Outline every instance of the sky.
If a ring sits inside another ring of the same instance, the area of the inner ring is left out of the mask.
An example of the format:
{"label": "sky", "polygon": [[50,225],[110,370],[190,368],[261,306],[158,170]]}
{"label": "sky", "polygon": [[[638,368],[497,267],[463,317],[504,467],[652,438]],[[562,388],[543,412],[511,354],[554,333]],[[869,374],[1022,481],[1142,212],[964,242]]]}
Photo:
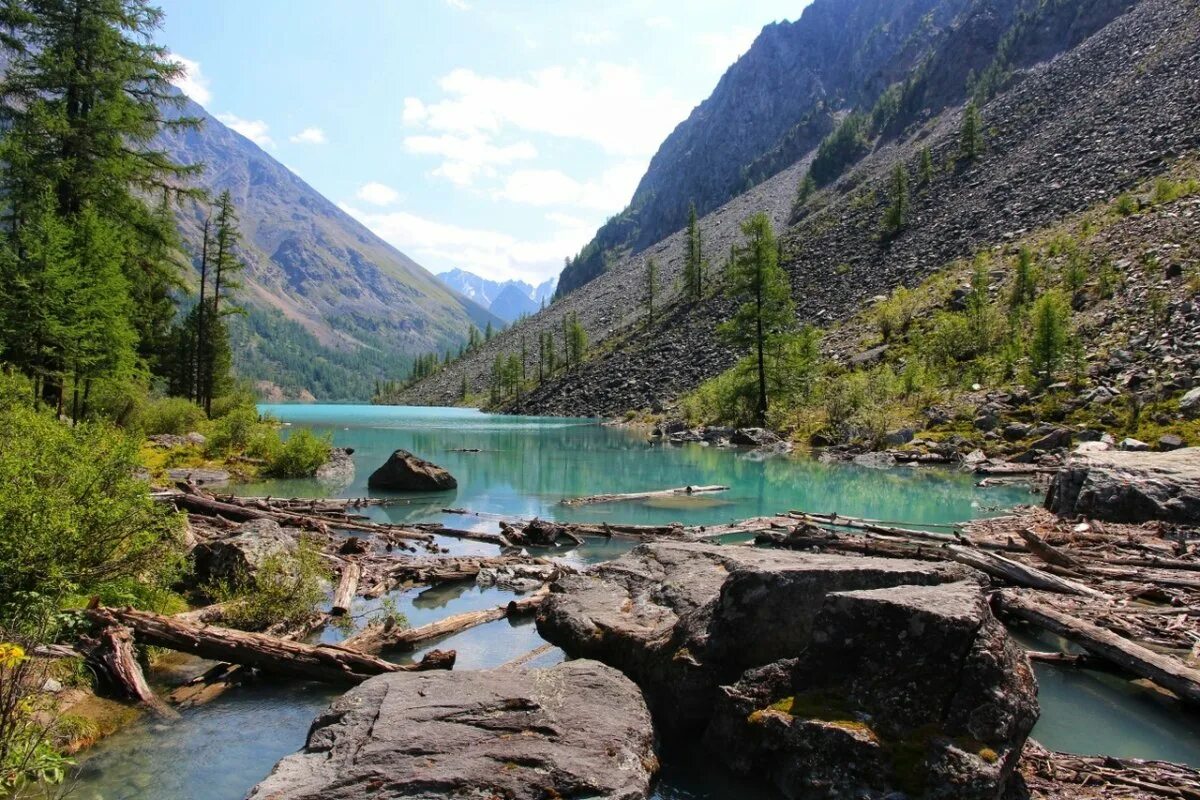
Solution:
{"label": "sky", "polygon": [[157,38],[188,70],[179,87],[218,118],[252,140],[327,197],[434,273],[457,267],[497,280],[522,279],[535,284],[557,273],[608,217],[624,209],[659,144],[706,96],[766,23],[796,18],[809,0],[693,0],[687,3],[610,0],[159,0],[167,18]]}

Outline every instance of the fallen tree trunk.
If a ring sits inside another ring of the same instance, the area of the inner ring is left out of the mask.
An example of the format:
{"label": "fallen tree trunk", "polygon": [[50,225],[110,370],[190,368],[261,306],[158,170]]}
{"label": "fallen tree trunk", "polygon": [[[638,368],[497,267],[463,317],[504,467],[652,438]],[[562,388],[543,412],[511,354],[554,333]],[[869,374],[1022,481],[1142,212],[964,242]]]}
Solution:
{"label": "fallen tree trunk", "polygon": [[1109,595],[1072,580],[1054,575],[997,554],[948,544],[946,550],[955,561],[977,569],[987,574],[1018,586],[1061,593],[1087,596],[1108,601],[1114,599]]}
{"label": "fallen tree trunk", "polygon": [[332,600],[331,613],[335,616],[342,616],[350,610],[353,599],[356,595],[358,586],[362,573],[362,566],[356,561],[346,561],[342,570],[340,579]]}
{"label": "fallen tree trunk", "polygon": [[385,649],[413,649],[427,641],[458,633],[476,626],[509,617],[513,617],[534,611],[546,595],[548,589],[544,588],[538,592],[528,597],[515,600],[506,605],[453,615],[415,628],[405,628],[394,625],[390,619],[386,623],[369,625],[343,642],[341,646],[353,650],[366,653],[378,653]]}
{"label": "fallen tree trunk", "polygon": [[133,635],[128,628],[113,622],[104,622],[95,638],[87,637],[82,640],[88,661],[102,679],[113,687],[122,697],[135,701],[144,706],[157,716],[164,719],[176,719],[179,715],[158,697],[149,686],[133,649]]}
{"label": "fallen tree trunk", "polygon": [[619,494],[602,494],[561,500],[562,505],[574,506],[627,501],[653,498],[656,497],[689,496],[727,491],[729,487],[717,485],[710,486],[688,486],[671,489]]}
{"label": "fallen tree trunk", "polygon": [[1076,643],[1098,658],[1103,659],[1130,673],[1150,680],[1194,705],[1200,705],[1200,671],[1188,667],[1175,658],[1157,653],[1100,627],[1042,604],[1035,603],[1015,591],[1003,590],[993,596],[1000,613],[1024,620]]}
{"label": "fallen tree trunk", "polygon": [[357,684],[375,675],[400,671],[452,668],[455,653],[430,653],[420,664],[408,666],[397,665],[370,655],[339,647],[320,645],[314,646],[257,633],[251,633],[213,626],[198,627],[156,614],[129,609],[95,608],[85,612],[92,621],[105,626],[124,626],[132,629],[137,638],[146,643],[211,659],[246,665],[297,678],[341,684]]}
{"label": "fallen tree trunk", "polygon": [[1022,528],[1019,532],[1032,554],[1048,564],[1069,569],[1077,573],[1083,572],[1083,568],[1079,561],[1047,543],[1030,528]]}

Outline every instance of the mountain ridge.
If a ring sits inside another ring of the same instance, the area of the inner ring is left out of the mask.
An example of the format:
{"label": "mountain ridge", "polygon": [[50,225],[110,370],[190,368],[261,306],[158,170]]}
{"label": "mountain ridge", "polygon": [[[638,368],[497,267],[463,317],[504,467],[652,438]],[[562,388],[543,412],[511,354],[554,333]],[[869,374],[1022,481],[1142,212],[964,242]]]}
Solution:
{"label": "mountain ridge", "polygon": [[478,303],[508,324],[520,317],[538,311],[543,303],[553,298],[558,277],[552,277],[535,286],[520,280],[494,281],[459,267],[436,274],[437,278],[454,290]]}

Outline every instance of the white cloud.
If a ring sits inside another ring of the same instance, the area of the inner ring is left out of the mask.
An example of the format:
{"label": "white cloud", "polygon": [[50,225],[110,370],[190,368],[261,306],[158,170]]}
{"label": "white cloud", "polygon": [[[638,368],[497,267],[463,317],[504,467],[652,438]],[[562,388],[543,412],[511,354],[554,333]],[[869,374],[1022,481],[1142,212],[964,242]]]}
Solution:
{"label": "white cloud", "polygon": [[722,71],[730,66],[749,49],[759,31],[750,27],[740,26],[722,32],[702,34],[698,37],[700,43],[706,52],[710,63],[714,67]]}
{"label": "white cloud", "polygon": [[193,101],[206,106],[212,99],[211,88],[207,77],[203,75],[200,63],[173,53],[168,58],[182,65],[183,71],[172,83]]}
{"label": "white cloud", "polygon": [[463,11],[467,11],[471,9],[471,5],[465,0],[445,0],[446,5],[456,10]]}
{"label": "white cloud", "polygon": [[652,154],[664,137],[688,112],[687,106],[666,91],[650,88],[636,68],[617,64],[581,62],[571,67],[554,66],[512,79],[481,75],[469,69],[455,69],[438,82],[446,97],[435,102],[406,105],[405,118],[439,132],[490,137],[517,131],[591,142],[607,152],[623,156]]}
{"label": "white cloud", "polygon": [[576,43],[587,46],[596,46],[614,43],[616,39],[614,32],[610,29],[594,29],[592,30],[582,30],[578,31],[574,34],[573,39]]}
{"label": "white cloud", "polygon": [[269,127],[267,123],[261,120],[249,120],[243,119],[231,113],[217,114],[218,120],[261,147],[274,147],[274,140],[268,135]]}
{"label": "white cloud", "polygon": [[436,221],[403,211],[365,212],[342,203],[342,208],[383,238],[435,271],[456,266],[468,269],[494,280],[518,279],[536,283],[560,272],[564,257],[575,254],[591,237],[597,226],[570,216],[559,214],[546,215],[551,228],[545,239],[523,240],[503,232],[465,227]]}
{"label": "white cloud", "polygon": [[298,133],[290,137],[290,141],[294,143],[311,144],[324,144],[327,140],[325,133],[320,127],[308,127]]}
{"label": "white cloud", "polygon": [[357,198],[376,206],[385,206],[395,204],[400,198],[400,194],[395,190],[384,184],[376,182],[370,182],[360,187],[356,194]]}
{"label": "white cloud", "polygon": [[670,17],[663,15],[658,15],[646,19],[645,23],[648,27],[656,29],[665,30],[673,29],[675,27],[674,22]]}
{"label": "white cloud", "polygon": [[506,177],[503,188],[496,192],[497,199],[536,206],[567,206],[609,212],[622,208],[630,199],[644,170],[642,161],[626,161],[607,169],[597,181],[579,181],[558,170],[552,169],[535,169],[517,170]]}
{"label": "white cloud", "polygon": [[404,99],[404,106],[402,120],[405,125],[417,125],[425,120],[428,116],[428,112],[423,102],[419,98],[409,97]]}
{"label": "white cloud", "polygon": [[414,154],[438,156],[443,159],[441,165],[434,170],[434,174],[445,178],[456,184],[465,186],[472,184],[478,175],[493,177],[496,173],[495,167],[511,165],[516,162],[536,158],[537,152],[531,143],[524,141],[502,146],[494,144],[487,135],[476,131],[464,134],[446,133],[437,136],[427,135],[408,136],[404,141],[405,149]]}

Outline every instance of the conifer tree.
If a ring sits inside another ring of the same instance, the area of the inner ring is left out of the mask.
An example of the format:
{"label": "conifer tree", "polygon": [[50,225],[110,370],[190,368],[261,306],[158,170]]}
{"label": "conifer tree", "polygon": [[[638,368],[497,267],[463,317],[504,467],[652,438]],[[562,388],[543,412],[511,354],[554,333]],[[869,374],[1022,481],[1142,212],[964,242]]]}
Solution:
{"label": "conifer tree", "polygon": [[582,364],[587,348],[587,335],[585,329],[578,319],[578,314],[571,313],[567,329],[567,345],[570,355],[570,361],[577,365]]}
{"label": "conifer tree", "polygon": [[897,162],[893,169],[890,189],[891,201],[884,220],[884,229],[885,235],[895,235],[904,229],[907,223],[910,200],[907,171],[902,162]]}
{"label": "conifer tree", "polygon": [[795,328],[795,308],[786,274],[779,264],[779,254],[771,221],[766,214],[760,212],[744,222],[741,227],[745,241],[738,249],[728,277],[728,295],[740,304],[733,317],[719,326],[718,331],[733,347],[752,352],[757,378],[757,399],[756,416],[759,424],[765,424],[768,405],[766,351],[772,338],[784,335]]}
{"label": "conifer tree", "polygon": [[921,185],[927,187],[932,183],[934,172],[933,162],[931,149],[927,146],[922,149],[919,178]]}
{"label": "conifer tree", "polygon": [[1034,275],[1034,259],[1032,251],[1026,247],[1022,247],[1019,253],[1013,280],[1012,290],[1009,303],[1011,312],[1016,313],[1033,301],[1036,295],[1036,283]]}
{"label": "conifer tree", "polygon": [[490,341],[493,336],[493,329],[492,322],[489,320],[486,325],[484,336],[484,341]]}
{"label": "conifer tree", "polygon": [[696,210],[693,202],[689,208],[689,219],[685,236],[685,249],[683,277],[685,295],[695,300],[699,300],[703,296],[704,272],[701,235],[698,226]]}
{"label": "conifer tree", "polygon": [[653,257],[647,259],[644,279],[645,291],[644,295],[647,309],[647,325],[652,327],[654,320],[654,305],[657,292],[659,277],[657,264]]}
{"label": "conifer tree", "polygon": [[976,103],[972,100],[967,105],[964,113],[960,136],[960,155],[965,160],[973,160],[982,154],[984,145],[980,112]]}

